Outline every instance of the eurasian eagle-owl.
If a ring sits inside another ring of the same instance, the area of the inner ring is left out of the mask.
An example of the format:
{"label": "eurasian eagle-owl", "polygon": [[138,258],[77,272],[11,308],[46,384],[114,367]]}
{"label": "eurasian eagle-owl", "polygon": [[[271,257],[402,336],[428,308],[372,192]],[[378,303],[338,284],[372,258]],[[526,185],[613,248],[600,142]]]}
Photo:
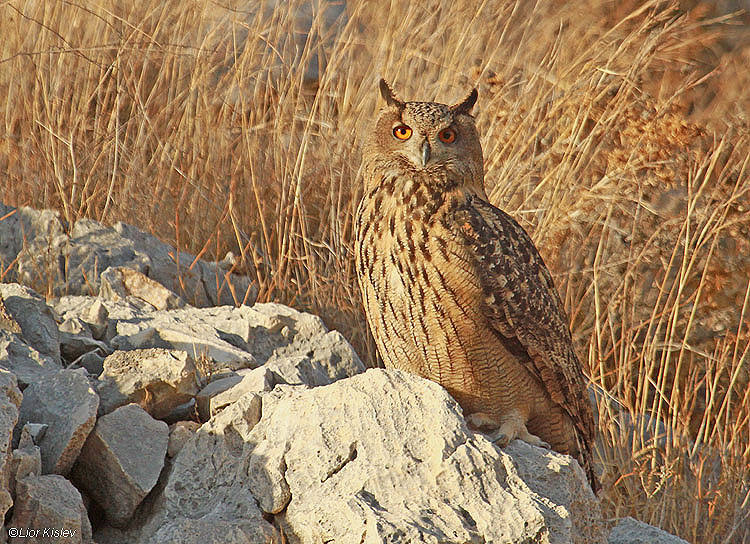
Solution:
{"label": "eurasian eagle-owl", "polygon": [[363,153],[365,191],[356,216],[356,267],[368,323],[386,367],[406,370],[440,383],[459,402],[471,427],[488,433],[502,447],[515,438],[573,455],[581,463],[595,491],[600,488],[593,469],[594,424],[585,379],[573,347],[566,314],[550,274],[530,237],[514,219],[489,203],[484,188],[484,175],[481,145],[472,112],[478,93],[474,89],[464,101],[452,106],[431,102],[403,102],[382,79],[379,87],[386,103],[369,135]]}

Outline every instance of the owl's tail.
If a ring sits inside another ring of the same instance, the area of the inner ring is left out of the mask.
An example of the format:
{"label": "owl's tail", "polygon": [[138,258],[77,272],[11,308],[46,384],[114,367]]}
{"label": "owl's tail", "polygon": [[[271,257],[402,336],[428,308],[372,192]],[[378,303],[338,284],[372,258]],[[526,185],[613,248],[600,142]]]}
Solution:
{"label": "owl's tail", "polygon": [[593,453],[592,449],[594,445],[584,440],[583,441],[579,435],[577,439],[579,449],[576,458],[586,474],[588,480],[595,496],[599,495],[602,489],[602,487],[595,470],[594,466]]}

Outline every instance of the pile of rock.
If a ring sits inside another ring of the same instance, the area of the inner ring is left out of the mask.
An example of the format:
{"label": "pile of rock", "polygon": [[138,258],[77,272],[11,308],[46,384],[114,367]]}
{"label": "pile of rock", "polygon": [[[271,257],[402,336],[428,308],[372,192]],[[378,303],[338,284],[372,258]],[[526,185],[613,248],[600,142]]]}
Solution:
{"label": "pile of rock", "polygon": [[[252,403],[260,415],[260,395],[282,384],[294,389],[323,385],[363,372],[365,367],[340,333],[327,330],[319,318],[274,303],[249,306],[157,310],[132,295],[114,298],[66,296],[52,300],[49,306],[32,290],[18,284],[0,284],[0,389],[3,395],[3,469],[2,512],[12,509],[8,529],[64,527],[76,532],[81,542],[91,542],[90,518],[99,532],[127,526],[139,506],[156,486],[161,475],[167,483],[172,460],[199,429],[198,420],[211,422],[227,408]],[[126,542],[141,542],[140,537],[127,537]]]}
{"label": "pile of rock", "polygon": [[[194,307],[142,269],[116,266],[88,279],[100,285],[98,295],[70,294],[46,301],[28,287],[13,283],[0,284],[0,510],[10,542],[188,543],[327,542],[606,542],[606,529],[581,467],[569,457],[516,441],[503,450],[467,428],[458,405],[437,384],[397,371],[367,370],[341,334],[327,329],[319,318],[278,304]],[[626,519],[610,533],[609,542],[683,542],[654,528]],[[9,245],[0,220],[3,249]]]}
{"label": "pile of rock", "polygon": [[16,281],[32,287],[39,292],[54,295],[95,295],[101,291],[127,293],[139,297],[152,297],[145,301],[160,309],[183,306],[187,303],[200,307],[241,303],[251,305],[258,293],[249,278],[232,273],[234,260],[231,254],[222,262],[210,263],[162,242],[153,236],[119,221],[111,228],[89,219],[81,219],[72,224],[64,222],[57,213],[47,210],[39,211],[26,207],[13,208],[0,203],[0,273],[5,281]]}

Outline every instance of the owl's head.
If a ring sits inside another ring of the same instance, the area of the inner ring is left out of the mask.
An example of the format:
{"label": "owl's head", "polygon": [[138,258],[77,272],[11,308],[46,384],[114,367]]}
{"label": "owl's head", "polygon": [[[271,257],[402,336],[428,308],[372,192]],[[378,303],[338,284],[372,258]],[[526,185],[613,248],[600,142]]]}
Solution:
{"label": "owl's head", "polygon": [[365,151],[366,158],[375,159],[382,165],[386,160],[391,165],[408,165],[410,170],[428,172],[449,171],[468,183],[478,182],[481,187],[483,177],[483,166],[481,146],[474,119],[470,113],[478,96],[476,88],[460,103],[449,105],[433,102],[405,102],[398,98],[387,83],[380,79],[380,93],[386,103],[377,120]]}

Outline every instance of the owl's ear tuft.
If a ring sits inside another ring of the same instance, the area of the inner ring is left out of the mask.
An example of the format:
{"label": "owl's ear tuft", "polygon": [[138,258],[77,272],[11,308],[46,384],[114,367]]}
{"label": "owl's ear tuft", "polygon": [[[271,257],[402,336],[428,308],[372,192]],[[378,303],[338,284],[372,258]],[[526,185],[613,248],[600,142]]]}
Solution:
{"label": "owl's ear tuft", "polygon": [[471,111],[477,100],[478,96],[478,92],[475,87],[468,96],[461,102],[452,106],[450,108],[453,113],[456,113],[470,115]]}
{"label": "owl's ear tuft", "polygon": [[398,99],[389,85],[384,79],[381,79],[379,85],[381,95],[388,105],[395,107],[401,110],[405,107],[405,103],[402,100]]}

